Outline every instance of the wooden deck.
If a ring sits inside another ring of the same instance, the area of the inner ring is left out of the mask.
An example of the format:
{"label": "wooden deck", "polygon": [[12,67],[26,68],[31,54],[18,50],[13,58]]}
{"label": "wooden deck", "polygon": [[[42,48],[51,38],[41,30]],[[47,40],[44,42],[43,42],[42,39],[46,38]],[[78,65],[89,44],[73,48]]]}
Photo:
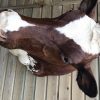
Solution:
{"label": "wooden deck", "polygon": [[[28,71],[27,71],[26,67],[20,64],[16,57],[15,57],[8,52],[8,50],[1,47],[0,48],[0,100],[100,100],[99,96],[99,92],[97,97],[92,99],[83,94],[79,89],[76,83],[76,72],[67,75],[61,76],[56,76],[42,77],[37,77],[33,75]],[[20,13],[28,16],[35,17],[54,17],[59,15],[65,12],[70,9],[74,8],[75,9],[80,1],[81,0],[0,0],[0,7],[12,6],[25,5],[32,4],[36,2],[39,3],[45,1],[43,2],[47,4],[48,5],[41,8],[28,8],[17,10]],[[93,72],[98,84],[98,91],[99,89],[99,80],[100,80],[99,76],[100,70],[98,66],[99,66],[99,59],[95,59],[91,65],[93,70]],[[98,8],[97,16],[98,22],[100,19],[100,4],[98,4],[97,8]],[[63,1],[63,5],[60,5],[61,1]]]}

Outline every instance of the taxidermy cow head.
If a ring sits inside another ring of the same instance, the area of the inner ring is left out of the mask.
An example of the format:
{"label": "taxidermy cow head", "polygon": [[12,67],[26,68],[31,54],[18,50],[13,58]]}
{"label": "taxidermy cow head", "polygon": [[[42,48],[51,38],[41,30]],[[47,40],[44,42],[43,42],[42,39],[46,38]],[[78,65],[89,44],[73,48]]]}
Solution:
{"label": "taxidermy cow head", "polygon": [[91,97],[95,97],[97,94],[97,85],[94,77],[91,70],[90,66],[90,62],[94,59],[98,57],[100,53],[100,25],[93,20],[95,14],[94,9],[96,5],[97,1],[98,0],[83,0],[80,5],[78,9],[79,10],[72,10],[65,13],[58,17],[54,18],[41,18],[43,19],[36,18],[32,18],[21,15],[16,12],[12,10],[1,11],[0,14],[0,43],[3,47],[8,48],[11,53],[18,57],[19,61],[24,65],[35,75],[41,76],[52,75],[61,75],[69,73],[75,70],[76,69],[78,70],[77,79],[76,78],[79,87],[85,94]]}

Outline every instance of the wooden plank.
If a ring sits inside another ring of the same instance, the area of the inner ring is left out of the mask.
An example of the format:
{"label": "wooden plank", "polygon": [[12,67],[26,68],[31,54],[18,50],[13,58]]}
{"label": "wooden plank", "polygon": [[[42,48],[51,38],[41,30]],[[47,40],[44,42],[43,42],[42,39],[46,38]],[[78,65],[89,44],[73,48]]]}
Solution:
{"label": "wooden plank", "polygon": [[41,13],[41,9],[39,8],[33,8],[32,17],[36,18],[40,18],[41,14],[40,11]]}
{"label": "wooden plank", "polygon": [[[34,9],[31,8],[29,9],[24,9],[24,15],[27,16],[31,17],[32,15],[32,10]],[[24,6],[25,5],[32,4],[34,0],[25,0]]]}
{"label": "wooden plank", "polygon": [[53,12],[52,17],[56,17],[60,15],[61,15],[62,11],[62,6],[53,6]]}
{"label": "wooden plank", "polygon": [[16,0],[16,5],[24,5],[25,1],[26,0]]}
{"label": "wooden plank", "polygon": [[52,3],[56,4],[62,2],[62,0],[52,0]]}
{"label": "wooden plank", "polygon": [[[56,17],[62,14],[62,6],[53,6],[52,17]],[[61,2],[63,0],[53,0],[53,3]]]}
{"label": "wooden plank", "polygon": [[46,89],[47,85],[46,87],[47,81],[47,77],[37,77],[36,82],[36,86],[35,95],[35,99],[33,100],[47,100],[45,99],[46,97]]}
{"label": "wooden plank", "polygon": [[64,13],[72,9],[73,9],[73,5],[69,4],[71,5],[65,6],[63,6],[63,13]]}
{"label": "wooden plank", "polygon": [[59,90],[59,100],[71,100],[71,74],[67,74],[69,75],[60,76]]}
{"label": "wooden plank", "polygon": [[79,88],[76,81],[77,72],[76,71],[72,73],[72,100],[79,100],[77,99],[84,100],[85,99],[84,96],[85,98],[84,94]]}
{"label": "wooden plank", "polygon": [[16,61],[14,57],[10,54],[9,55],[9,59],[7,59],[8,61],[7,69],[5,79],[3,92],[2,96],[2,100],[8,100],[6,99],[11,100],[12,98],[13,88],[15,75],[16,65]]}
{"label": "wooden plank", "polygon": [[[36,18],[40,18],[42,13],[41,10],[42,12],[42,8],[33,8],[32,17]],[[40,1],[38,0],[34,0],[35,3]],[[44,0],[39,0],[42,1]]]}
{"label": "wooden plank", "polygon": [[48,78],[47,93],[47,99],[45,100],[58,100],[59,97],[58,96],[59,92],[58,94],[59,88],[59,79],[58,81],[59,77],[57,76],[52,76],[54,77],[50,76]]}
{"label": "wooden plank", "polygon": [[25,0],[25,1],[24,5],[33,4],[34,0]]}
{"label": "wooden plank", "polygon": [[8,0],[8,6],[16,6],[16,0]]}
{"label": "wooden plank", "polygon": [[12,100],[22,100],[23,97],[23,93],[25,81],[25,73],[26,75],[25,71],[25,67],[20,65],[19,61],[18,63],[17,61],[17,66],[16,70],[15,79],[13,91]]}
{"label": "wooden plank", "polygon": [[1,4],[0,5],[1,7],[5,7],[8,6],[8,0],[1,0]]}
{"label": "wooden plank", "polygon": [[77,10],[79,6],[79,4],[75,4],[73,5],[75,10]]}
{"label": "wooden plank", "polygon": [[35,91],[36,81],[36,77],[34,76],[29,72],[26,73],[26,78],[24,91],[24,95],[23,100],[34,100],[35,95]]}
{"label": "wooden plank", "polygon": [[46,7],[43,7],[42,13],[42,17],[45,18],[51,18],[51,13],[52,9],[51,8],[53,7],[49,6],[44,6]]}
{"label": "wooden plank", "polygon": [[0,48],[0,100],[2,100],[2,94],[3,96],[2,92],[3,94],[4,83],[6,74],[6,70],[8,61],[8,54],[7,50],[1,47]]}
{"label": "wooden plank", "polygon": [[45,1],[43,0],[35,0],[35,3],[43,3]]}
{"label": "wooden plank", "polygon": [[52,0],[44,0],[44,4],[51,4],[52,2]]}
{"label": "wooden plank", "polygon": [[2,3],[2,0],[0,0],[0,7]]}
{"label": "wooden plank", "polygon": [[98,20],[100,23],[100,3],[98,3]]}

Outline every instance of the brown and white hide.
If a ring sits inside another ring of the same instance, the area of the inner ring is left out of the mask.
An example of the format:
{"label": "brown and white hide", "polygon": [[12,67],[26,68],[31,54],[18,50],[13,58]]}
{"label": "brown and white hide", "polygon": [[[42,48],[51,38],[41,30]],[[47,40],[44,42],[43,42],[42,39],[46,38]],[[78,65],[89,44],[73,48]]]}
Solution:
{"label": "brown and white hide", "polygon": [[76,78],[79,87],[85,94],[91,97],[95,97],[97,94],[97,87],[96,82],[93,76],[90,66],[91,61],[99,56],[100,50],[100,25],[94,21],[94,15],[93,10],[97,2],[97,0],[83,0],[80,5],[79,9],[77,10],[71,10],[65,13],[58,17],[54,18],[32,18],[21,15],[16,12],[12,10],[1,11],[0,16],[0,43],[3,47],[8,48],[10,52],[14,55],[18,57],[19,61],[29,69],[33,74],[38,76],[55,75],[61,75],[69,73],[75,70],[79,71],[78,72],[77,79]]}

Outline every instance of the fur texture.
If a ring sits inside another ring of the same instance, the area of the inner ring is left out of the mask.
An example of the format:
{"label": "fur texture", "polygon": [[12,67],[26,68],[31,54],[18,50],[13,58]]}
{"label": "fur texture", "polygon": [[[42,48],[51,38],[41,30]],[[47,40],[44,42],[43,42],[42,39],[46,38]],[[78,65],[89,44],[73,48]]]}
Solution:
{"label": "fur texture", "polygon": [[87,95],[91,97],[95,97],[97,94],[97,87],[95,79],[91,71],[90,65],[89,65],[92,60],[98,57],[98,56],[100,52],[100,25],[98,24],[91,18],[95,15],[91,16],[94,7],[95,7],[97,0],[83,0],[80,5],[79,9],[77,10],[72,10],[65,13],[58,17],[54,18],[41,18],[43,19],[36,18],[32,18],[21,15],[14,11],[13,10],[1,11],[0,16],[0,44],[4,47],[9,49],[14,55],[18,56],[20,62],[25,65],[29,67],[27,68],[35,75],[41,76],[52,75],[61,75],[69,73],[77,69],[78,73],[77,78],[77,82],[80,89]]}

